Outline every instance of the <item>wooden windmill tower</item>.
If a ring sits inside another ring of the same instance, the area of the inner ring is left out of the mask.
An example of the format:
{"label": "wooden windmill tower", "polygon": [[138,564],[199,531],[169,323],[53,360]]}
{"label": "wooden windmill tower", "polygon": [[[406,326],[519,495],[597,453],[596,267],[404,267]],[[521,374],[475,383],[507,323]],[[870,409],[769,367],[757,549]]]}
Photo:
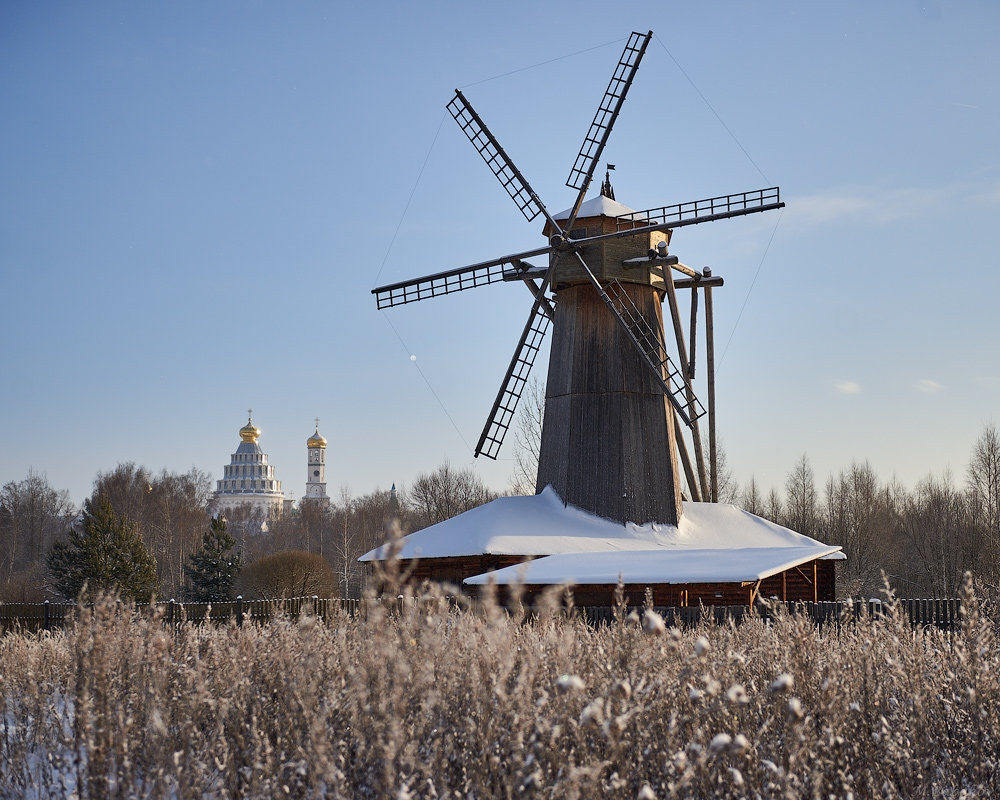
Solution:
{"label": "wooden windmill tower", "polygon": [[[374,289],[379,310],[500,281],[524,281],[535,300],[474,454],[496,459],[548,327],[554,329],[547,384],[537,489],[551,484],[565,502],[621,522],[676,524],[681,512],[680,465],[684,468],[692,499],[716,499],[711,488],[715,465],[707,472],[697,420],[706,413],[693,388],[698,291],[704,291],[706,338],[711,338],[711,288],[722,280],[687,268],[667,252],[672,229],[783,207],[777,187],[635,212],[615,202],[609,187],[593,200],[584,202],[597,165],[650,39],[653,33],[631,33],[565,185],[578,192],[570,209],[553,217],[460,90],[446,107],[528,221],[544,215],[547,244],[527,251]],[[690,329],[686,338],[675,294],[678,288],[692,288]],[[667,298],[677,352],[677,362],[669,356],[661,308]],[[709,350],[709,403],[710,437],[714,443],[714,384]],[[682,426],[688,428],[694,451],[693,460],[682,437]],[[534,265],[525,259],[548,255],[548,265]]]}

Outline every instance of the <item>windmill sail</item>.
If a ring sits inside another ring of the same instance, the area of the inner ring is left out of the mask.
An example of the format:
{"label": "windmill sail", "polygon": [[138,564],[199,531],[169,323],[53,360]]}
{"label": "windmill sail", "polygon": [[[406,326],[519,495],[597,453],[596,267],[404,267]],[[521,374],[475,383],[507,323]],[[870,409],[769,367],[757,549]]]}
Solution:
{"label": "windmill sail", "polygon": [[578,197],[566,228],[570,229],[592,179],[595,167],[600,158],[647,46],[652,36],[652,30],[646,34],[632,33],[623,51],[579,152],[575,160],[566,183],[568,187],[579,190]]}
{"label": "windmill sail", "polygon": [[720,196],[633,212],[617,217],[617,226],[622,235],[634,234],[647,230],[659,230],[712,221],[782,208],[785,204],[781,202],[779,186],[763,189]]}
{"label": "windmill sail", "polygon": [[384,309],[442,295],[448,294],[511,279],[510,271],[504,268],[508,265],[519,271],[523,270],[524,259],[549,253],[553,248],[548,246],[475,264],[375,288],[371,292],[376,296],[378,309]]}
{"label": "windmill sail", "polygon": [[527,181],[485,124],[460,91],[456,89],[455,97],[446,105],[448,110],[528,221],[532,221],[540,213],[544,213],[547,219],[552,221],[538,197]]}
{"label": "windmill sail", "polygon": [[551,322],[550,318],[543,307],[545,286],[547,282],[543,282],[506,373],[488,419],[476,447],[475,456],[484,455],[489,458],[495,460],[511,423],[531,369]]}

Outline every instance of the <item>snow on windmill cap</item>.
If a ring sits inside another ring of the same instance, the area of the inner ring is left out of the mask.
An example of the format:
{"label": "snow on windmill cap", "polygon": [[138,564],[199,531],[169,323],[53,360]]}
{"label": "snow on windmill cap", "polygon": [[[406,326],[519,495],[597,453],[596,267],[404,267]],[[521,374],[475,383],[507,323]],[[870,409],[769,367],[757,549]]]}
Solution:
{"label": "snow on windmill cap", "polygon": [[[601,194],[587,201],[585,201],[581,206],[576,218],[599,217],[603,216],[612,218],[635,213],[635,210]],[[561,220],[568,219],[571,209],[567,209],[553,216],[555,220]]]}

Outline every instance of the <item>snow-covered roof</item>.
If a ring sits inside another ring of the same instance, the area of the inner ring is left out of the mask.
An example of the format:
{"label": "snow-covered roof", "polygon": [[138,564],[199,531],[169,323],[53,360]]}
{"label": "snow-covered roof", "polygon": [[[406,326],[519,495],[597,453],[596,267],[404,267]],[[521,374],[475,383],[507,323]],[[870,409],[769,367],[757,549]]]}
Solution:
{"label": "snow-covered roof", "polygon": [[[546,487],[539,495],[503,497],[405,537],[401,541],[400,558],[437,558],[488,554],[501,555],[547,556],[555,554],[601,553],[635,551],[727,550],[753,548],[826,548],[820,542],[727,504],[685,502],[679,525],[618,523],[565,504],[551,487]],[[362,556],[361,561],[376,560],[384,556],[381,546]],[[825,549],[824,554],[838,550]]]}
{"label": "snow-covered roof", "polygon": [[[598,217],[602,216],[609,217],[615,217],[635,213],[635,210],[603,195],[599,195],[582,203],[576,218]],[[554,219],[559,220],[568,219],[571,209],[567,209],[554,215]]]}
{"label": "snow-covered roof", "polygon": [[607,553],[566,553],[550,556],[465,579],[466,584],[480,585],[492,581],[500,585],[519,583],[530,585],[574,584],[579,585],[614,585],[621,579],[625,584],[747,582],[760,580],[840,550],[836,545],[763,547],[686,549],[680,548]]}

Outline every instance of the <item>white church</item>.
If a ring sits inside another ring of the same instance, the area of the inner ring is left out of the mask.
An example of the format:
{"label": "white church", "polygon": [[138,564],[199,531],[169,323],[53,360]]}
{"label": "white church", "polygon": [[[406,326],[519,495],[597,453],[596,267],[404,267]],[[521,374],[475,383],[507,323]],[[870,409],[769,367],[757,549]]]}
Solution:
{"label": "white church", "polygon": [[[211,509],[213,515],[248,511],[263,521],[277,518],[292,507],[292,500],[285,497],[280,480],[276,478],[275,469],[258,442],[262,431],[252,423],[252,409],[248,414],[248,423],[239,430],[240,443],[223,470],[223,478],[217,481],[217,488],[212,498]],[[327,440],[318,433],[318,418],[314,434],[306,440],[307,458],[307,473],[306,490],[301,503],[317,504],[321,508],[329,508],[330,500],[326,490],[325,463]]]}

